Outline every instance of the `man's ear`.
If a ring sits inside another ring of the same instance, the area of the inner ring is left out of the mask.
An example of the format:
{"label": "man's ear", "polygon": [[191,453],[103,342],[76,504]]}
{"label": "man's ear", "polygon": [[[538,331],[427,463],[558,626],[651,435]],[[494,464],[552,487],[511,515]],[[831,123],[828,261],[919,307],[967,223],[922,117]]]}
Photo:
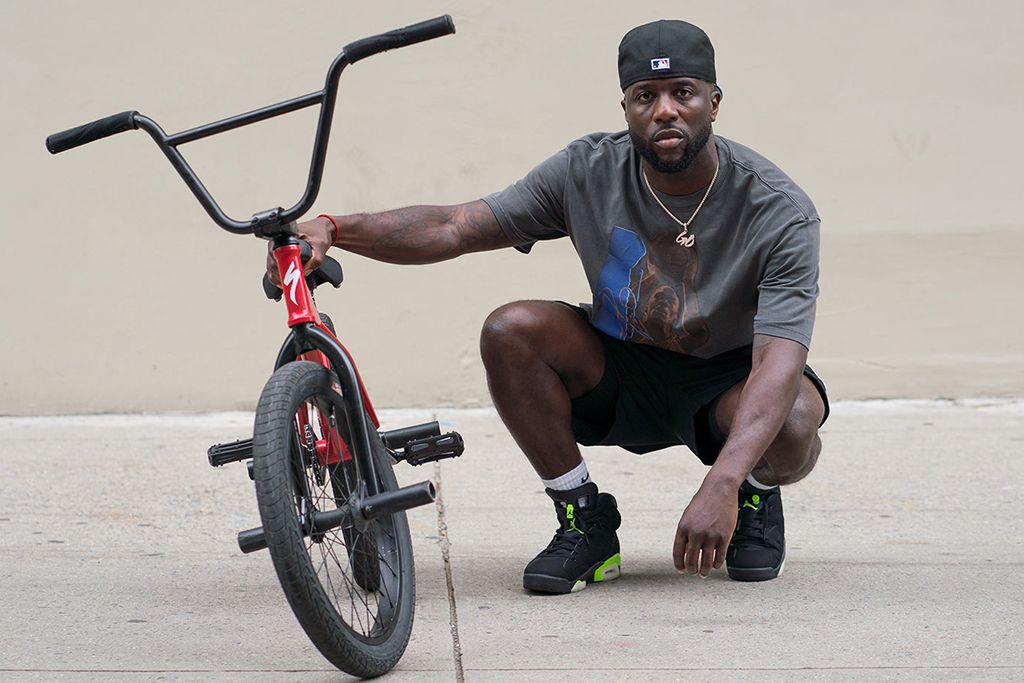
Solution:
{"label": "man's ear", "polygon": [[722,92],[717,85],[713,84],[711,85],[712,91],[710,96],[711,104],[711,121],[714,122],[717,118],[720,103],[722,99]]}

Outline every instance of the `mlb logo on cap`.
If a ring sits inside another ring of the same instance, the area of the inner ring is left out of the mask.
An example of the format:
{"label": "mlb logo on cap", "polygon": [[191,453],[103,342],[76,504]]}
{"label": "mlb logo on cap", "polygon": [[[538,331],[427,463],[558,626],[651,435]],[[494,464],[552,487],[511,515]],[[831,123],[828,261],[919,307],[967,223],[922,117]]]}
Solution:
{"label": "mlb logo on cap", "polygon": [[670,69],[670,59],[666,57],[662,58],[651,59],[650,63],[651,65],[651,70],[666,70]]}

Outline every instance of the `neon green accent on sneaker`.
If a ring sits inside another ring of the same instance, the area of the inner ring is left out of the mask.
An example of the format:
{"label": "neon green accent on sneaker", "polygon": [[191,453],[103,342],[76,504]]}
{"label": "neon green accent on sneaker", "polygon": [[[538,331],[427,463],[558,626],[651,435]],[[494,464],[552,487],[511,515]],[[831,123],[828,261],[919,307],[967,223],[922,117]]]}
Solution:
{"label": "neon green accent on sneaker", "polygon": [[582,580],[578,580],[573,586],[569,592],[574,593],[582,590],[587,586],[586,582]]}
{"label": "neon green accent on sneaker", "polygon": [[595,570],[594,575],[594,582],[599,582],[611,580],[619,577],[621,573],[621,557],[619,553],[616,553]]}
{"label": "neon green accent on sneaker", "polygon": [[757,504],[759,501],[759,496],[754,495],[752,499],[749,499],[744,502],[740,509],[747,508],[752,509],[756,511],[758,508]]}
{"label": "neon green accent on sneaker", "polygon": [[570,502],[566,507],[566,518],[569,523],[570,528],[585,536],[586,534],[576,526],[575,522],[574,505]]}
{"label": "neon green accent on sneaker", "polygon": [[760,496],[758,494],[754,494],[752,497],[752,501],[755,505],[759,504],[760,500]]}

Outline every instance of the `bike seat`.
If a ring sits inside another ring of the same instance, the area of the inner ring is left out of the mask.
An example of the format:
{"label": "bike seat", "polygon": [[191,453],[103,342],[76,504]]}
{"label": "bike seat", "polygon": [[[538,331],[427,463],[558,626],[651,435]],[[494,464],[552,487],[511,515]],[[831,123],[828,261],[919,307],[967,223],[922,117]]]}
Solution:
{"label": "bike seat", "polygon": [[[307,284],[311,291],[321,284],[330,284],[337,289],[343,283],[343,272],[340,263],[327,255],[321,266],[306,276]],[[264,273],[262,282],[264,292],[268,299],[280,300],[283,291],[270,281],[268,275]]]}

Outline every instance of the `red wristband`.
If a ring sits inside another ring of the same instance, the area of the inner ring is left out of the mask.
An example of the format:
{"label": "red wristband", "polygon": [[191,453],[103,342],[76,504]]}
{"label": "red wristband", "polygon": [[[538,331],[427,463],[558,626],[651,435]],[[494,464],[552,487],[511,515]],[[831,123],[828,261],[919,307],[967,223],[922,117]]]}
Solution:
{"label": "red wristband", "polygon": [[318,217],[322,217],[328,219],[334,227],[335,231],[334,236],[332,240],[332,245],[335,244],[340,234],[340,229],[336,221],[330,216],[326,214],[319,214]]}

